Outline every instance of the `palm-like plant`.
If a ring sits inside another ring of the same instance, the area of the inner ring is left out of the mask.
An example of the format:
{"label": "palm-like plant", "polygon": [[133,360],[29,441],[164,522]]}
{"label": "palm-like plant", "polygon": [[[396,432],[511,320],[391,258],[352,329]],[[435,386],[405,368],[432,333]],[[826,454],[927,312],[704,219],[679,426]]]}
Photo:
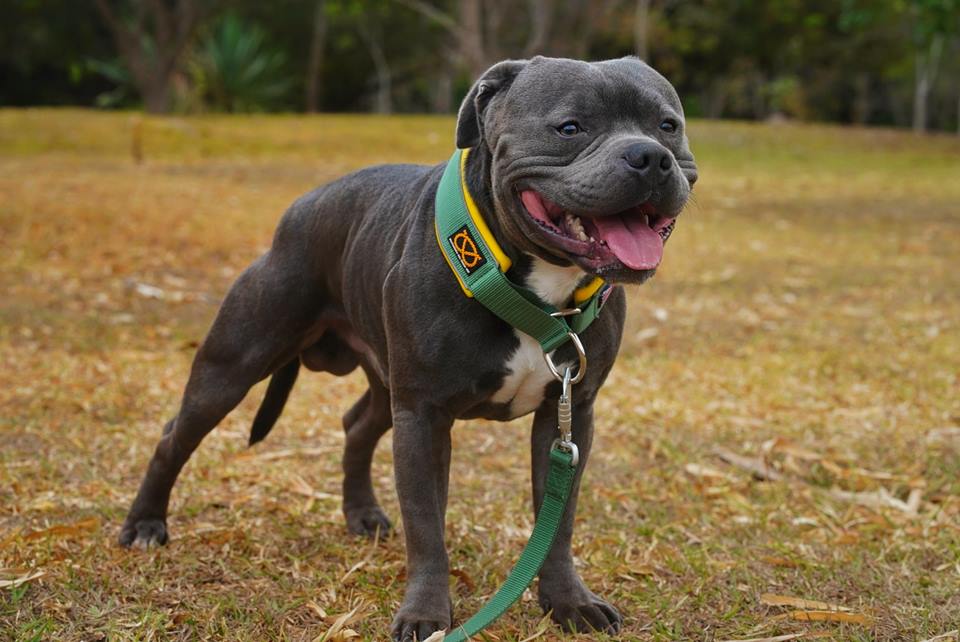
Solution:
{"label": "palm-like plant", "polygon": [[264,31],[255,25],[245,24],[237,15],[227,14],[201,43],[197,50],[193,66],[193,75],[198,91],[207,105],[216,110],[235,112],[264,111],[281,107],[291,87],[290,79],[285,70],[285,57],[281,52],[270,48]]}

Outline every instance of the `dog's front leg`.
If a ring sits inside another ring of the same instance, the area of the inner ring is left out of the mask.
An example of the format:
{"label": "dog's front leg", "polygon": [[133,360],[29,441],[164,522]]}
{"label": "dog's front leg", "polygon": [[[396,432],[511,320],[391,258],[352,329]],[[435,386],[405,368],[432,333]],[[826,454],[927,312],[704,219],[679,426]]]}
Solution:
{"label": "dog's front leg", "polygon": [[393,621],[392,634],[394,640],[402,641],[423,640],[438,629],[449,629],[451,620],[451,603],[449,595],[449,562],[444,542],[445,518],[451,445],[450,438],[453,417],[438,409],[422,403],[406,403],[395,399],[393,406],[394,427],[393,446],[396,487],[401,510],[407,555],[407,584],[403,602]]}
{"label": "dog's front leg", "polygon": [[[593,398],[577,402],[574,388],[573,439],[579,450],[579,463],[573,488],[557,536],[539,575],[539,602],[546,612],[552,610],[552,619],[568,630],[585,631],[594,630],[617,633],[623,620],[616,609],[587,588],[575,570],[571,549],[573,526],[581,477],[590,453],[593,430]],[[531,440],[532,453],[534,506],[537,511],[542,503],[549,464],[549,450],[554,439],[558,436],[556,401],[547,400],[536,412]]]}

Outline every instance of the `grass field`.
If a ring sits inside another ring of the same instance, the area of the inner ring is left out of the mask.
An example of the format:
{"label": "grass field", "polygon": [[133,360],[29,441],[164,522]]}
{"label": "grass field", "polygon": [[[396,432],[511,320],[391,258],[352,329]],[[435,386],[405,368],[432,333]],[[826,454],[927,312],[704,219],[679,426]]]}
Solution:
{"label": "grass field", "polygon": [[[880,640],[956,640],[960,617],[960,139],[830,127],[697,123],[690,130],[701,173],[695,201],[681,219],[657,278],[632,292],[622,354],[598,403],[596,442],[581,501],[574,547],[584,579],[625,613],[624,640],[726,640],[804,634],[794,639]],[[174,413],[192,356],[231,281],[268,245],[275,222],[292,199],[313,186],[366,164],[394,161],[440,162],[451,151],[452,118],[260,117],[165,119],[79,111],[0,111],[0,640],[327,640],[384,639],[405,579],[402,537],[375,544],[348,537],[339,509],[340,416],[363,391],[362,378],[304,374],[280,423],[266,442],[249,451],[244,445],[262,385],[205,441],[174,489],[170,546],[146,552],[120,550],[114,538],[164,422]],[[456,428],[448,530],[455,612],[461,620],[474,611],[508,571],[530,531],[527,419],[500,425],[466,422]],[[557,639],[531,596],[488,631],[489,640]],[[377,453],[375,479],[388,514],[398,522],[388,435]]]}

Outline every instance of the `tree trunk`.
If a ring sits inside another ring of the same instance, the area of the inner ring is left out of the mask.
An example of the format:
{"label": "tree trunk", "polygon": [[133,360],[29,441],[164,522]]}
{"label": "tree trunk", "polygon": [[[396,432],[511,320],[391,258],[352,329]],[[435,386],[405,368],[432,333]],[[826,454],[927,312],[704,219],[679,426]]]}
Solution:
{"label": "tree trunk", "polygon": [[852,120],[854,124],[862,126],[868,124],[872,111],[872,100],[869,75],[865,73],[858,73],[854,79],[854,88],[855,94],[852,111]]}
{"label": "tree trunk", "polygon": [[922,133],[926,131],[928,126],[928,108],[929,94],[935,80],[944,38],[940,35],[935,35],[926,51],[917,51],[915,57],[915,84],[913,106],[913,130],[917,133]]}
{"label": "tree trunk", "polygon": [[460,0],[460,7],[459,20],[462,33],[460,37],[460,47],[462,58],[466,61],[473,79],[479,78],[489,66],[484,46],[483,33],[484,27],[482,17],[482,0]]}
{"label": "tree trunk", "polygon": [[530,34],[523,52],[525,59],[538,54],[544,54],[548,39],[552,21],[553,4],[547,0],[529,0],[530,28]]}
{"label": "tree trunk", "polygon": [[[182,53],[193,34],[201,13],[195,0],[179,0],[172,4],[158,1],[133,3],[135,12],[132,21],[121,18],[107,0],[96,0],[96,7],[113,36],[119,54],[143,100],[145,109],[152,113],[163,113],[169,111],[171,100],[171,81]],[[148,22],[147,15],[149,10],[152,20]]]}
{"label": "tree trunk", "polygon": [[449,65],[444,65],[437,75],[434,80],[432,94],[431,106],[434,113],[451,113],[453,106],[452,100],[453,72]]}
{"label": "tree trunk", "polygon": [[376,64],[377,80],[377,94],[375,106],[376,112],[382,114],[388,114],[392,113],[392,74],[387,62],[380,49],[376,47],[380,57]]}
{"label": "tree trunk", "polygon": [[[503,30],[503,20],[504,14],[501,0],[481,0],[484,23],[483,38],[484,70],[492,64],[506,57],[501,51],[500,44],[500,36]],[[513,1],[507,4],[512,5]],[[510,7],[511,12],[514,7]]]}
{"label": "tree trunk", "polygon": [[648,41],[650,0],[637,0],[635,8],[633,30],[635,54],[642,60],[647,61],[648,57]]}
{"label": "tree trunk", "polygon": [[377,86],[374,104],[374,112],[382,114],[392,113],[392,75],[388,61],[380,44],[381,39],[378,34],[374,33],[369,24],[361,21],[359,28],[360,34],[367,47],[375,68]]}
{"label": "tree trunk", "polygon": [[768,107],[764,92],[766,85],[766,78],[759,72],[752,75],[750,84],[751,88],[751,102],[754,119],[759,121],[767,119],[768,114]]}
{"label": "tree trunk", "polygon": [[[496,60],[490,53],[496,49],[496,39],[499,34],[502,6],[493,4],[500,0],[488,0],[487,23],[484,22],[484,0],[458,0],[456,4],[457,10],[456,15],[446,13],[425,0],[394,0],[397,2],[421,14],[447,30],[451,39],[451,47],[456,52],[454,57],[458,65],[465,66],[472,79],[479,78],[486,69]],[[485,36],[491,36],[494,40],[488,44]]]}
{"label": "tree trunk", "polygon": [[929,90],[929,78],[923,54],[918,52],[915,57],[915,84],[914,89],[912,125],[913,131],[917,133],[925,132],[927,127],[927,106]]}
{"label": "tree trunk", "polygon": [[309,53],[306,83],[306,109],[310,114],[319,111],[322,91],[322,83],[321,74],[326,44],[327,24],[325,8],[325,0],[315,0],[313,29]]}
{"label": "tree trunk", "polygon": [[621,0],[571,0],[571,12],[574,17],[575,30],[564,34],[563,43],[564,49],[558,51],[562,55],[569,55],[575,58],[584,59],[589,57],[589,48],[596,30],[618,6]]}
{"label": "tree trunk", "polygon": [[165,78],[156,78],[141,85],[139,89],[144,102],[144,108],[148,113],[157,114],[167,113],[170,109],[170,80],[169,76]]}
{"label": "tree trunk", "polygon": [[716,120],[722,118],[724,114],[726,101],[725,91],[719,86],[715,84],[711,89],[707,97],[706,104],[706,114],[707,118]]}

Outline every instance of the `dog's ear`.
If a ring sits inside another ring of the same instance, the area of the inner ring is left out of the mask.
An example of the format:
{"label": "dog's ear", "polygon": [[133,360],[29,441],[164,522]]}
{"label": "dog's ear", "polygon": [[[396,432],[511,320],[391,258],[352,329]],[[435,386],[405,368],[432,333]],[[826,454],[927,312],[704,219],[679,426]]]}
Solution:
{"label": "dog's ear", "polygon": [[463,101],[459,110],[456,132],[456,146],[461,149],[477,146],[483,136],[483,113],[490,101],[497,93],[506,89],[522,69],[528,64],[528,60],[505,60],[490,67],[473,86]]}

